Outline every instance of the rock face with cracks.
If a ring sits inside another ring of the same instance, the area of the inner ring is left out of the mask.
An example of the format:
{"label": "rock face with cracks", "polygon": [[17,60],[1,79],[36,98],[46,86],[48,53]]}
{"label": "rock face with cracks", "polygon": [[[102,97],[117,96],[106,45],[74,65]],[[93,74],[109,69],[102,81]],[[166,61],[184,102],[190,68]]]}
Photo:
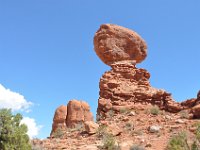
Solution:
{"label": "rock face with cracks", "polygon": [[152,88],[149,82],[150,74],[147,70],[143,69],[139,69],[134,66],[136,65],[133,65],[126,63],[124,64],[113,64],[111,70],[106,72],[102,77],[100,80],[100,96],[98,101],[98,105],[97,114],[102,117],[106,117],[106,113],[112,110],[115,112],[119,112],[124,109],[133,109],[136,103],[144,104],[150,104],[159,106],[161,110],[162,109],[166,110],[170,112],[177,112],[183,109],[183,106],[172,99],[171,94],[161,89]]}
{"label": "rock face with cracks", "polygon": [[90,107],[86,102],[82,101],[74,100],[70,100],[67,106],[62,105],[57,108],[54,115],[53,123],[52,128],[51,135],[53,135],[54,131],[55,133],[57,129],[65,130],[68,128],[75,128],[76,126],[76,125],[84,123],[86,121],[93,121],[93,116],[91,112],[90,111]]}

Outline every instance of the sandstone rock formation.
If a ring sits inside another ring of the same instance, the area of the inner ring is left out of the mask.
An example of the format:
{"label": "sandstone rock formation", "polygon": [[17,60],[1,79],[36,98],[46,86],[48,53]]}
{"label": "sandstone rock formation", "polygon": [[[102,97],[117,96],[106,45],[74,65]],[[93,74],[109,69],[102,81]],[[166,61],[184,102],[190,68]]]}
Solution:
{"label": "sandstone rock formation", "polygon": [[[110,65],[112,69],[104,73],[100,80],[99,89],[100,87],[100,96],[98,102],[97,117],[105,118],[108,112],[111,110],[118,113],[122,109],[132,109],[136,103],[157,105],[160,109],[175,113],[180,111],[184,109],[189,109],[191,114],[192,112],[196,117],[200,117],[200,106],[193,107],[197,104],[197,99],[191,99],[181,103],[175,102],[172,97],[171,94],[161,89],[157,89],[151,86],[149,82],[150,74],[147,70],[141,68],[137,68],[135,64],[144,60],[147,54],[147,48],[146,44],[142,38],[135,32],[120,26],[108,24],[104,24],[106,25],[101,25],[100,29],[96,33],[94,37],[94,47],[96,52],[99,57],[105,64]],[[195,107],[192,109],[190,108]]]}
{"label": "sandstone rock formation", "polygon": [[66,124],[67,110],[67,106],[62,105],[60,106],[56,109],[56,110],[54,115],[52,128],[52,132],[56,131],[58,128],[62,130],[65,130],[66,128]]}
{"label": "sandstone rock formation", "polygon": [[126,28],[119,26],[111,24],[102,24],[100,28],[96,33],[94,39],[94,46],[96,53],[105,64],[110,65],[117,62],[124,61],[129,61],[132,63],[138,63],[144,60],[147,54],[147,47],[145,41],[135,32]]}
{"label": "sandstone rock formation", "polygon": [[126,64],[115,64],[111,65],[112,69],[104,74],[100,80],[100,97],[98,102],[98,106],[97,113],[102,116],[106,117],[105,114],[110,110],[114,110],[112,111],[118,112],[122,109],[130,109],[134,108],[135,103],[148,104],[157,105],[162,109],[172,112],[177,112],[181,110],[182,106],[178,103],[177,103],[172,99],[171,94],[163,90],[154,88],[150,85],[149,81],[150,75],[145,69],[139,69],[135,67],[135,65],[128,64],[124,63]]}
{"label": "sandstone rock formation", "polygon": [[92,113],[90,111],[90,107],[87,103],[83,101],[72,100],[68,102],[67,108],[68,112],[66,121],[67,127],[72,128],[73,128],[79,123],[83,123],[85,121],[92,121],[93,119]]}
{"label": "sandstone rock formation", "polygon": [[52,128],[51,135],[58,129],[65,130],[68,128],[75,128],[77,124],[81,124],[85,122],[86,121],[93,121],[93,117],[91,111],[90,113],[90,108],[88,104],[86,102],[82,101],[74,100],[70,100],[67,106],[62,105],[57,108],[54,115],[53,123]]}

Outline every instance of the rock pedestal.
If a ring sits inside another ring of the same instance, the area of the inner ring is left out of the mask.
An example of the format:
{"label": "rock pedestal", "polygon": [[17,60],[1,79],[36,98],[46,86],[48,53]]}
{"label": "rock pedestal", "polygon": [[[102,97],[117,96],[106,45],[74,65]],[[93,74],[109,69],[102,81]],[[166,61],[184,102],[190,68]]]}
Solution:
{"label": "rock pedestal", "polygon": [[118,112],[122,109],[132,109],[136,103],[144,104],[150,104],[159,106],[161,110],[162,109],[172,112],[177,112],[181,110],[182,106],[178,103],[177,103],[172,99],[171,94],[163,90],[154,88],[152,87],[151,86],[149,82],[150,74],[147,70],[143,69],[139,69],[135,67],[135,65],[127,63],[121,64],[116,63],[111,65],[112,69],[108,71],[101,77],[100,82],[100,96],[98,101],[98,105],[97,114],[101,116],[105,116],[105,114],[110,110],[114,110],[112,111]]}

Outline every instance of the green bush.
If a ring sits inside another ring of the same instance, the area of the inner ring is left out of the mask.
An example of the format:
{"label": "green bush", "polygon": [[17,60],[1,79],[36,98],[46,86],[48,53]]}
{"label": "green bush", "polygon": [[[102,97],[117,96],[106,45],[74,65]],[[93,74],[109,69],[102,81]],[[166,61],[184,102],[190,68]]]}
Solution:
{"label": "green bush", "polygon": [[158,106],[152,106],[154,107],[150,108],[150,112],[152,115],[156,115],[160,114],[160,110]]}
{"label": "green bush", "polygon": [[199,122],[195,124],[196,128],[197,128],[195,132],[196,137],[199,141],[200,139],[200,122]]}
{"label": "green bush", "polygon": [[181,118],[184,119],[188,119],[189,117],[189,113],[187,112],[189,111],[183,110],[179,112]]}
{"label": "green bush", "polygon": [[3,150],[31,150],[31,146],[28,135],[27,134],[27,126],[24,124],[20,124],[20,123],[22,119],[22,115],[18,113],[19,114],[14,115],[12,114],[10,109],[0,109],[0,149]]}
{"label": "green bush", "polygon": [[174,136],[171,138],[167,147],[167,150],[190,150],[190,147],[188,143],[187,136],[185,132],[183,132],[179,133],[180,134]]}
{"label": "green bush", "polygon": [[64,131],[62,129],[58,128],[58,130],[57,128],[55,132],[53,132],[53,137],[56,138],[62,138],[64,135]]}
{"label": "green bush", "polygon": [[200,150],[200,149],[196,141],[194,141],[191,146],[191,150]]}
{"label": "green bush", "polygon": [[120,150],[120,147],[114,143],[116,143],[116,141],[113,135],[111,134],[105,134],[103,137],[103,147],[101,148],[108,150]]}
{"label": "green bush", "polygon": [[100,125],[99,128],[98,128],[96,133],[98,137],[102,137],[103,135],[107,134],[107,126],[105,125]]}

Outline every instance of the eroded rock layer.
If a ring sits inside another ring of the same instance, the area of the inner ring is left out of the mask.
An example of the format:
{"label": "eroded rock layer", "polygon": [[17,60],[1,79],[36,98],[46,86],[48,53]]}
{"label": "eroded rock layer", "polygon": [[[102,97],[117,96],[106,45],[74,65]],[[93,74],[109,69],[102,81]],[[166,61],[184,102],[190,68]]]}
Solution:
{"label": "eroded rock layer", "polygon": [[147,70],[143,69],[139,69],[135,67],[135,65],[127,63],[122,63],[124,64],[113,64],[111,70],[106,72],[102,77],[100,80],[100,97],[98,103],[98,108],[97,113],[102,116],[103,115],[104,117],[107,111],[112,110],[118,112],[122,109],[131,109],[134,107],[135,103],[148,104],[156,105],[160,107],[162,109],[172,112],[177,112],[183,109],[183,105],[182,107],[181,104],[177,103],[172,99],[171,94],[161,89],[152,88],[149,82],[150,74]]}

